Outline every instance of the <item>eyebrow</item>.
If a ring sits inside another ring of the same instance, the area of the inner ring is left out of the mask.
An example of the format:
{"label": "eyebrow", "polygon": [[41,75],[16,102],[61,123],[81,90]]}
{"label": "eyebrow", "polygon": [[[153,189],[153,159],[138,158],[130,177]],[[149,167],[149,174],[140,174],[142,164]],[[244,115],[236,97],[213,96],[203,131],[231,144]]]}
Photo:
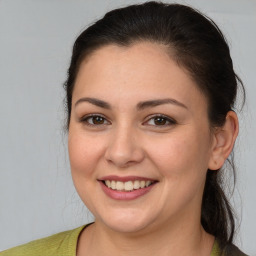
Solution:
{"label": "eyebrow", "polygon": [[167,104],[171,104],[188,109],[188,107],[182,103],[174,99],[170,98],[165,98],[167,99],[160,99],[152,100],[141,102],[137,104],[137,108],[138,110],[142,110],[146,108],[159,106],[160,105]]}
{"label": "eyebrow", "polygon": [[[174,99],[170,98],[167,98],[163,99],[159,99],[151,100],[140,102],[137,105],[137,110],[142,110],[146,108],[154,107],[165,104],[171,104],[188,109],[188,107],[182,103]],[[111,105],[108,103],[102,100],[94,98],[86,97],[78,100],[75,104],[75,106],[83,102],[87,102],[99,107],[107,109],[111,109]]]}
{"label": "eyebrow", "polygon": [[78,100],[75,104],[76,107],[79,103],[86,102],[88,102],[96,106],[107,109],[111,109],[111,108],[110,104],[102,100],[101,100],[94,98],[84,97],[86,98],[82,98]]}

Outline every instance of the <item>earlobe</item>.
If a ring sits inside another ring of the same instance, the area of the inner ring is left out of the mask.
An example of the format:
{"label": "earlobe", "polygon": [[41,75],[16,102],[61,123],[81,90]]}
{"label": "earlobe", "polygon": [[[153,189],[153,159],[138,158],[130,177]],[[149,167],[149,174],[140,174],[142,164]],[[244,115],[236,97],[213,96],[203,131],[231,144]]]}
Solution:
{"label": "earlobe", "polygon": [[224,125],[221,127],[215,129],[213,136],[214,136],[213,140],[211,156],[209,161],[208,168],[208,169],[212,170],[216,170],[221,168],[228,157],[232,151],[234,144],[238,134],[239,129],[239,125],[237,116],[235,112],[233,111],[229,111],[226,116],[226,120]]}

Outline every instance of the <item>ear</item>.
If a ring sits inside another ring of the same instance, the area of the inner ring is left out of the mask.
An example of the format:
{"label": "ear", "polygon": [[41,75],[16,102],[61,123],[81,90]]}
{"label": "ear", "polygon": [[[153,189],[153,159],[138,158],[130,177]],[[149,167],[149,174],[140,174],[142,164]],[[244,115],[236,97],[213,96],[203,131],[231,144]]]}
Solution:
{"label": "ear", "polygon": [[239,125],[237,116],[235,112],[233,111],[229,111],[226,116],[226,120],[224,125],[215,129],[213,136],[211,155],[208,165],[208,169],[212,170],[216,170],[222,167],[225,161],[228,157],[232,150],[239,131]]}

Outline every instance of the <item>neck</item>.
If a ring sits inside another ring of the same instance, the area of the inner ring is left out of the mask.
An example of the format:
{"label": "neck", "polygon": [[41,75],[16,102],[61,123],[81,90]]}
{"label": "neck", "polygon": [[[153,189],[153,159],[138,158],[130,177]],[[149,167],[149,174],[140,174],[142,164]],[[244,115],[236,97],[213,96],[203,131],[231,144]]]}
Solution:
{"label": "neck", "polygon": [[83,231],[81,236],[77,256],[90,255],[101,255],[110,256],[121,255],[125,256],[146,255],[171,255],[169,254],[182,256],[188,255],[192,256],[193,255],[199,256],[200,255],[210,255],[211,249],[215,238],[205,232],[201,226],[200,221],[195,224],[193,221],[187,222],[182,225],[178,224],[176,220],[175,224],[170,221],[169,223],[164,222],[163,225],[158,225],[156,229],[153,224],[150,229],[139,231],[135,233],[121,233],[110,229],[100,222],[96,221],[96,222]]}

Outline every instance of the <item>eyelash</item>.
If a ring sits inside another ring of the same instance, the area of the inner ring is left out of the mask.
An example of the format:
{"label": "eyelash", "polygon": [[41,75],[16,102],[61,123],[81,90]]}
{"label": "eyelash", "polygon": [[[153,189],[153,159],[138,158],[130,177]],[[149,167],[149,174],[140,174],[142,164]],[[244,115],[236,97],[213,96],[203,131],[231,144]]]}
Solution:
{"label": "eyelash", "polygon": [[[110,123],[105,117],[99,114],[89,114],[91,115],[87,115],[81,118],[80,122],[81,122],[88,126],[92,126],[93,127],[106,125]],[[88,119],[89,120],[92,119],[93,121],[93,118],[102,118],[102,119],[104,123],[102,124],[97,124],[89,123]],[[104,122],[107,121],[107,124]]]}
{"label": "eyelash", "polygon": [[[106,125],[111,124],[105,117],[99,114],[91,114],[86,116],[85,116],[79,121],[81,122],[88,126],[95,127],[103,126]],[[148,123],[149,123],[149,121],[153,120],[154,123],[156,120],[156,118],[159,118],[165,123],[163,124],[158,125],[154,124],[147,124],[150,126],[154,126],[159,128],[164,127],[165,127],[177,124],[177,122],[173,119],[164,115],[160,114],[157,114],[147,117],[147,120],[142,124],[144,125]],[[104,122],[103,123],[97,124],[89,123],[90,118],[93,123],[93,118],[102,118],[100,119]],[[167,125],[166,123],[167,121]]]}
{"label": "eyelash", "polygon": [[[156,120],[156,118],[160,118],[161,119],[165,122],[164,124],[160,125],[153,124],[149,124],[150,126],[154,126],[159,128],[164,127],[165,127],[177,124],[177,122],[173,119],[167,116],[160,114],[154,114],[156,115],[152,115],[148,117],[146,122],[145,122],[142,124],[147,123],[151,120],[153,120],[154,123]],[[167,121],[168,124],[166,124]]]}

